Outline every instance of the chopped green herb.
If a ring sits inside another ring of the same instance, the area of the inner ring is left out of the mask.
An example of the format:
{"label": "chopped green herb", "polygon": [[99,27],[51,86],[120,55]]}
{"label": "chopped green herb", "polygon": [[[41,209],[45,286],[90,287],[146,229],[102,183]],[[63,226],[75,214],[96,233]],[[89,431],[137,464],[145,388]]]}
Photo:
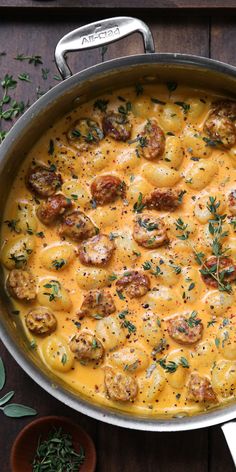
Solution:
{"label": "chopped green herb", "polygon": [[135,203],[133,207],[133,211],[137,213],[141,213],[145,206],[142,202],[142,200],[143,196],[141,192],[140,191],[137,202]]}
{"label": "chopped green herb", "polygon": [[48,154],[53,155],[54,153],[54,149],[55,151],[54,146],[54,142],[51,138],[49,142]]}
{"label": "chopped green herb", "polygon": [[145,261],[142,266],[144,270],[150,270],[152,266],[151,262],[149,261]]}
{"label": "chopped green herb", "polygon": [[30,77],[31,76],[27,73],[22,73],[18,75],[18,79],[22,81],[29,82],[31,82]]}
{"label": "chopped green herb", "polygon": [[42,76],[43,80],[47,80],[48,76],[48,75],[50,71],[48,68],[42,68],[41,72],[42,70]]}
{"label": "chopped green herb", "polygon": [[109,237],[110,240],[113,240],[119,237],[119,234],[117,233],[110,232]]}
{"label": "chopped green herb", "polygon": [[166,84],[168,89],[170,93],[176,90],[178,84],[177,83],[173,81],[174,82],[167,82]]}
{"label": "chopped green herb", "polygon": [[13,219],[11,220],[5,220],[4,223],[7,224],[8,227],[11,231],[12,232],[20,233],[20,231],[17,227],[17,222],[18,224],[19,220]]}
{"label": "chopped green herb", "polygon": [[65,260],[61,258],[62,259],[56,259],[52,261],[52,267],[56,269],[57,270],[61,269],[62,267],[66,265],[66,261]]}
{"label": "chopped green herb", "polygon": [[195,288],[195,283],[193,282],[189,285],[188,290],[189,291],[193,290],[194,286]]}
{"label": "chopped green herb", "polygon": [[15,59],[21,61],[26,61],[30,64],[34,64],[32,65],[36,66],[43,63],[42,61],[42,57],[39,55],[32,56],[28,56],[23,54],[19,54]]}
{"label": "chopped green herb", "polygon": [[136,95],[139,96],[143,94],[144,90],[142,85],[138,83],[135,85],[135,87]]}
{"label": "chopped green herb", "polygon": [[143,219],[140,217],[139,219],[138,217],[138,222],[139,226],[144,228],[149,232],[153,231],[157,229],[158,229],[158,224],[153,222],[150,222],[150,218],[147,218]]}
{"label": "chopped green herb", "polygon": [[131,110],[132,109],[132,105],[131,102],[126,102],[126,104],[124,105],[119,106],[118,109],[119,113],[124,114],[122,115],[127,115]]}
{"label": "chopped green herb", "polygon": [[44,232],[42,231],[38,232],[37,232],[34,234],[38,237],[43,238],[41,239],[45,238]]}
{"label": "chopped green herb", "polygon": [[67,356],[64,352],[61,359],[61,363],[64,365],[66,364],[67,360]]}
{"label": "chopped green herb", "polygon": [[109,100],[101,99],[99,99],[95,101],[93,106],[95,110],[96,108],[98,109],[102,112],[106,112],[107,106],[109,102]]}
{"label": "chopped green herb", "polygon": [[118,296],[121,300],[125,300],[125,296],[123,295],[122,291],[116,290]]}
{"label": "chopped green herb", "polygon": [[184,102],[178,101],[174,102],[174,103],[182,108],[185,114],[190,110],[190,105]]}
{"label": "chopped green herb", "polygon": [[129,333],[135,333],[136,331],[136,326],[129,321],[125,319],[123,323],[123,326],[128,329]]}
{"label": "chopped green herb", "polygon": [[113,273],[114,274],[109,275],[108,277],[108,281],[112,281],[111,282],[117,279],[117,275]]}
{"label": "chopped green herb", "polygon": [[164,105],[167,103],[156,98],[151,98],[151,101],[156,104]]}
{"label": "chopped green herb", "polygon": [[207,323],[207,328],[211,327],[212,325],[213,327],[216,322],[216,320],[212,320]]}
{"label": "chopped green herb", "polygon": [[129,312],[127,311],[129,310],[124,310],[118,314],[118,316],[120,319],[124,319]]}
{"label": "chopped green herb", "polygon": [[61,287],[60,282],[56,280],[52,280],[44,285],[43,286],[43,287],[51,290],[50,292],[44,292],[43,294],[49,297],[49,301],[53,301],[57,299],[57,298],[61,298],[61,296],[59,292]]}
{"label": "chopped green herb", "polygon": [[179,366],[180,365],[184,368],[189,368],[189,364],[187,359],[185,357],[181,357],[179,362]]}
{"label": "chopped green herb", "polygon": [[178,364],[177,363],[173,361],[168,361],[170,362],[166,363],[166,359],[161,359],[157,360],[157,362],[165,371],[169,373],[173,373],[176,372],[177,368],[178,368]]}
{"label": "chopped green herb", "polygon": [[213,140],[209,138],[205,137],[202,138],[204,142],[205,142],[207,146],[213,147],[217,147],[215,146],[219,145],[223,144],[221,140]]}

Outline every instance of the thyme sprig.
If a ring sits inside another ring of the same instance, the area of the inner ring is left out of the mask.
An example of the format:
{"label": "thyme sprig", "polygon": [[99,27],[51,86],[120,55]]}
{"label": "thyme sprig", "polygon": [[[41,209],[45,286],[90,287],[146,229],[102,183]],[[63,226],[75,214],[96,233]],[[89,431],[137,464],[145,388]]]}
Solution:
{"label": "thyme sprig", "polygon": [[222,239],[229,234],[228,232],[223,230],[223,225],[226,219],[227,215],[223,214],[224,215],[219,214],[220,202],[215,198],[217,197],[210,196],[207,204],[207,208],[211,214],[208,225],[209,233],[213,236],[213,240],[211,246],[212,255],[216,257],[216,264],[210,267],[207,266],[205,256],[202,252],[197,252],[194,246],[189,240],[190,231],[188,230],[188,226],[180,217],[175,221],[176,229],[182,233],[178,238],[186,241],[193,251],[194,253],[196,262],[202,266],[200,270],[202,275],[209,275],[217,281],[218,290],[230,293],[232,290],[231,283],[224,283],[224,276],[230,272],[230,268],[220,271],[220,260],[227,250],[223,250]]}
{"label": "thyme sprig", "polygon": [[73,444],[71,435],[63,431],[62,428],[57,429],[52,429],[49,433],[48,438],[43,441],[39,438],[36,454],[34,458],[32,472],[38,472],[45,471],[57,472],[61,471],[74,472],[79,470],[85,459],[85,454],[83,449],[80,445],[80,449],[79,453],[75,451]]}

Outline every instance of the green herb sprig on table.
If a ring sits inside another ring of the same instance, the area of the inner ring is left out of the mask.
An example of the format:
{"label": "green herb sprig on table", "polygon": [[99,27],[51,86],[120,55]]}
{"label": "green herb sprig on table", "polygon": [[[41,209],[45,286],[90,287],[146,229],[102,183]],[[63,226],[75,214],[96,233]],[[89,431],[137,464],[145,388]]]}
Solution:
{"label": "green herb sprig on table", "polygon": [[[37,414],[36,410],[30,407],[20,404],[12,403],[8,404],[8,403],[14,395],[16,393],[13,391],[9,391],[9,392],[4,395],[4,396],[0,398],[0,409],[5,415],[6,416],[14,418],[18,418],[26,416],[33,416]],[[6,376],[4,364],[2,359],[0,356],[0,390],[2,390],[5,384],[6,380]]]}
{"label": "green herb sprig on table", "polygon": [[22,54],[18,54],[15,58],[15,60],[21,61],[26,61],[30,64],[34,64],[32,65],[37,66],[39,64],[43,64],[42,57],[39,55],[33,55],[31,56]]}
{"label": "green herb sprig on table", "polygon": [[47,439],[43,441],[39,438],[38,446],[36,452],[32,466],[32,472],[78,472],[85,459],[85,454],[83,449],[80,445],[80,450],[78,454],[74,448],[71,435],[67,433],[63,432],[62,428],[51,430]]}

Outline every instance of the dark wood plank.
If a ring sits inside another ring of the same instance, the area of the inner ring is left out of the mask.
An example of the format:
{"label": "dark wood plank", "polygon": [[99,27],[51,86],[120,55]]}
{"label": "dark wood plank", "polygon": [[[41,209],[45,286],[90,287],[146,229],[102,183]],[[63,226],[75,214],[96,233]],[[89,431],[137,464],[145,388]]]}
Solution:
{"label": "dark wood plank", "polygon": [[[97,442],[98,451],[101,451],[98,457],[98,470],[104,472],[163,472],[204,472],[208,471],[208,434],[207,430],[175,433],[156,433],[122,430],[113,427],[109,425],[100,424]],[[105,453],[101,453],[105,444]],[[197,448],[192,446],[197,444]]]}
{"label": "dark wood plank", "polygon": [[115,9],[126,8],[124,9],[136,8],[147,9],[151,8],[160,9],[203,9],[231,9],[236,10],[235,0],[231,0],[186,0],[145,0],[145,5],[142,0],[131,0],[128,2],[125,0],[112,0],[112,2],[108,2],[107,0],[56,0],[45,0],[41,1],[33,0],[1,0],[0,8],[12,8],[16,7],[37,9],[42,8],[50,9],[53,8],[63,8],[72,9],[70,8],[83,9],[94,8],[99,9],[103,8],[108,9],[114,8]]}
{"label": "dark wood plank", "polygon": [[226,18],[222,19],[219,15],[213,15],[211,25],[211,34],[210,53],[212,58],[234,65],[236,65],[236,58],[234,45],[236,36],[236,17]]}
{"label": "dark wood plank", "polygon": [[209,472],[235,472],[235,466],[232,459],[226,442],[223,433],[220,428],[214,427],[216,428],[210,428],[209,433]]}

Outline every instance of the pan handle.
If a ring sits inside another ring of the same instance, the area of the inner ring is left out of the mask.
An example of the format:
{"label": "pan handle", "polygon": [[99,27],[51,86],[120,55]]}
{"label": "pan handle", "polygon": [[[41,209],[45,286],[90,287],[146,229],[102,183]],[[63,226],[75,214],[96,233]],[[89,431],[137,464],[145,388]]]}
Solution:
{"label": "pan handle", "polygon": [[232,422],[234,421],[226,423],[222,425],[221,424],[221,428],[225,437],[226,441],[232,456],[235,466],[236,466],[236,439],[235,441],[236,435],[236,422]]}
{"label": "pan handle", "polygon": [[154,53],[155,51],[154,43],[152,33],[146,24],[142,21],[136,18],[128,17],[116,17],[99,21],[81,27],[72,31],[63,37],[58,43],[55,50],[55,61],[58,69],[63,79],[69,78],[73,74],[67,64],[65,56],[68,51],[82,50],[99,47],[116,41],[133,33],[138,31],[142,34],[145,52],[146,53]]}

